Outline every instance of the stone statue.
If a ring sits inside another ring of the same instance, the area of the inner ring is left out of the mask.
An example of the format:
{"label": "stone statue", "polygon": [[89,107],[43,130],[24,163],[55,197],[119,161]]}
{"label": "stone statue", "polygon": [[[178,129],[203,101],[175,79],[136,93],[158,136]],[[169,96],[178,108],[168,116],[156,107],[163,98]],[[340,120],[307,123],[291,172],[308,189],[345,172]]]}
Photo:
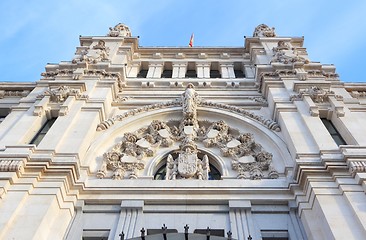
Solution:
{"label": "stone statue", "polygon": [[110,32],[109,30],[108,36],[113,37],[131,37],[131,32],[128,26],[124,25],[126,24],[119,23],[119,24],[112,28],[112,27],[109,28]]}
{"label": "stone statue", "polygon": [[264,24],[259,24],[255,29],[254,34],[253,32],[253,37],[276,37],[275,31],[275,28],[271,28]]}
{"label": "stone statue", "polygon": [[194,89],[194,85],[191,83],[190,82],[187,86],[185,91],[182,96],[182,103],[183,111],[184,115],[192,117],[195,117],[196,115],[196,110],[197,106],[198,96],[195,90]]}

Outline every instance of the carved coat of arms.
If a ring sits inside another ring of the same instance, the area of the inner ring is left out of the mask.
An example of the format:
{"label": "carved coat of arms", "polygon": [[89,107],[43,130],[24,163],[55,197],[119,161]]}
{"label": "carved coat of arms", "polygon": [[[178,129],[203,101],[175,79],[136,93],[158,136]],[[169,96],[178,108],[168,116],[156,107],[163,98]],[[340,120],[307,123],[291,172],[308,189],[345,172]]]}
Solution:
{"label": "carved coat of arms", "polygon": [[187,178],[193,177],[196,173],[198,168],[197,166],[198,158],[196,153],[193,152],[192,153],[188,147],[186,150],[186,152],[179,154],[178,161],[178,171],[181,176]]}

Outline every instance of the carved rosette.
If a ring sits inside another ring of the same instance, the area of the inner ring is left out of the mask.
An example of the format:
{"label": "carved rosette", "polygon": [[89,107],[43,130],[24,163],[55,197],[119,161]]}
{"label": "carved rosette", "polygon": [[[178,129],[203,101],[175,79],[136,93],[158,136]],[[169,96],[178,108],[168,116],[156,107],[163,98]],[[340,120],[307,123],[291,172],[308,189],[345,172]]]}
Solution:
{"label": "carved rosette", "polygon": [[23,173],[24,169],[24,165],[25,165],[23,160],[5,159],[0,159],[0,172],[10,172]]}
{"label": "carved rosette", "polygon": [[253,37],[276,37],[275,30],[275,28],[271,28],[264,24],[259,24],[255,29],[253,35]]}

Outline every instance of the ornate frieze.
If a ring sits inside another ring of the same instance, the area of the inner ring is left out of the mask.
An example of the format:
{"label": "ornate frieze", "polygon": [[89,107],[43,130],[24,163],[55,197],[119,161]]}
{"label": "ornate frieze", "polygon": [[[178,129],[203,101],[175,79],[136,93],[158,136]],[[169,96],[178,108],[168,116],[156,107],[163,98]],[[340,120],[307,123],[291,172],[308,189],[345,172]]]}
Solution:
{"label": "ornate frieze", "polygon": [[107,36],[114,37],[131,37],[131,32],[128,26],[127,26],[124,24],[120,23],[118,24],[112,28],[111,26],[109,29],[109,34],[108,32]]}
{"label": "ornate frieze", "polygon": [[52,89],[53,88],[49,88],[49,90],[45,91],[44,94],[38,95],[37,98],[42,98],[45,96],[49,96],[51,102],[61,103],[65,101],[69,96],[75,96],[77,100],[78,99],[88,99],[88,96],[86,95],[82,95],[79,89],[73,89],[68,86],[59,86],[59,87]]}
{"label": "ornate frieze", "polygon": [[275,30],[275,28],[271,28],[264,24],[259,24],[255,29],[253,35],[253,37],[276,37]]}

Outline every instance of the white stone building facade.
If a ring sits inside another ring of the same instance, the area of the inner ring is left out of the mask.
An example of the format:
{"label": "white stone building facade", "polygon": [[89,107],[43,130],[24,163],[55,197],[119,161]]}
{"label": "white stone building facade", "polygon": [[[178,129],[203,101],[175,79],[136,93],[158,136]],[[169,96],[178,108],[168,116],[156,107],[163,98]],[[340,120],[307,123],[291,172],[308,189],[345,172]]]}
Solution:
{"label": "white stone building facade", "polygon": [[365,189],[366,167],[366,84],[345,83],[340,81],[334,66],[311,61],[303,44],[303,37],[278,37],[273,29],[263,24],[256,28],[252,37],[246,37],[244,47],[141,47],[126,25],[118,24],[105,36],[81,37],[73,60],[48,65],[40,80],[35,83],[1,83],[0,91],[0,239],[122,239],[136,238],[145,235],[147,240],[163,234],[162,225],[166,225],[168,234],[183,233],[187,223],[189,236],[206,236],[209,226],[211,239],[315,239],[366,239],[366,202]]}

